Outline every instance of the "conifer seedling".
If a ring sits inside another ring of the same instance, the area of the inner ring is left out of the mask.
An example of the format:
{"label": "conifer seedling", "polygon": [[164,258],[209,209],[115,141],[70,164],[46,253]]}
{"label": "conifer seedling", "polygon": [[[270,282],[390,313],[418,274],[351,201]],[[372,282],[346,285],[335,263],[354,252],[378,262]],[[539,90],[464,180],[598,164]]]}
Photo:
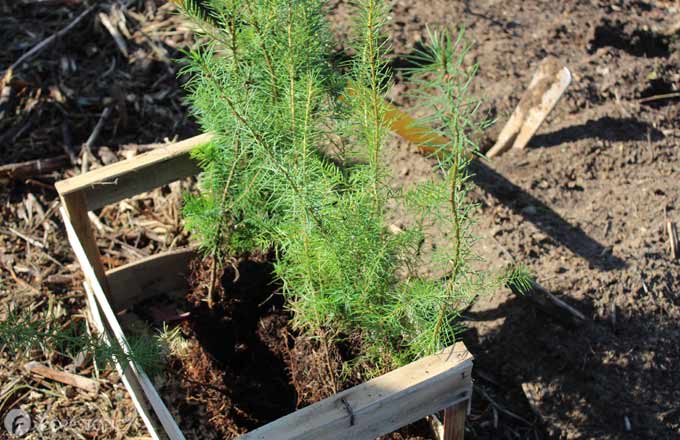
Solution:
{"label": "conifer seedling", "polygon": [[[478,151],[470,133],[483,127],[476,116],[478,102],[469,92],[477,68],[466,66],[464,60],[468,45],[464,33],[428,32],[428,45],[415,56],[408,76],[418,91],[415,96],[429,117],[420,122],[451,141],[437,146],[437,163],[431,179],[408,189],[394,189],[384,157],[390,123],[385,97],[392,83],[388,60],[390,48],[384,33],[389,14],[386,1],[362,0],[355,2],[353,36],[346,43],[350,61],[335,64],[334,45],[322,0],[206,0],[183,2],[182,9],[196,24],[202,43],[187,52],[181,73],[186,77],[191,109],[204,130],[215,134],[214,140],[194,152],[202,170],[198,194],[187,196],[184,208],[186,227],[197,240],[205,257],[211,262],[210,287],[206,300],[212,303],[220,269],[233,256],[255,251],[274,252],[274,274],[279,281],[296,329],[331,344],[344,337],[360,343],[359,356],[348,368],[370,377],[445,348],[455,341],[460,313],[476,295],[509,284],[526,290],[531,279],[524,269],[512,267],[496,275],[473,270],[473,206],[468,199],[470,158]],[[433,230],[448,232],[449,242],[427,258],[420,253],[420,242]],[[386,216],[395,205],[409,212],[410,224],[397,234],[390,231]],[[448,276],[436,279],[422,275],[421,267],[431,267]]]}

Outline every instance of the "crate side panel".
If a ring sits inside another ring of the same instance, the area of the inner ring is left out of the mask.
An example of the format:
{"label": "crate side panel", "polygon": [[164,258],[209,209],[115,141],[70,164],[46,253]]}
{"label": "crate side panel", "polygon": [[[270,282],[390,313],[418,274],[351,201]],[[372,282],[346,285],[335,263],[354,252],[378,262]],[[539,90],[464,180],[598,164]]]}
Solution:
{"label": "crate side panel", "polygon": [[179,296],[186,294],[189,288],[187,278],[189,274],[189,263],[196,255],[196,248],[182,248],[153,255],[106,272],[108,282],[111,292],[110,296],[112,309],[117,312],[130,307],[144,300],[158,295]]}

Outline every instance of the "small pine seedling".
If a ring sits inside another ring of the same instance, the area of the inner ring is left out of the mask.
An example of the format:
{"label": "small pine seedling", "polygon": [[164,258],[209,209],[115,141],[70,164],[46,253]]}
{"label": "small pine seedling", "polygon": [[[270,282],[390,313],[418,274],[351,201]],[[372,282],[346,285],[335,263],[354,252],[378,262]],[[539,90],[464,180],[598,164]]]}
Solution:
{"label": "small pine seedling", "polygon": [[34,350],[57,353],[64,357],[74,359],[80,353],[90,354],[99,365],[105,367],[113,367],[116,362],[125,365],[132,361],[152,376],[162,371],[163,361],[163,346],[161,338],[147,337],[134,337],[128,338],[128,346],[125,351],[118,343],[112,343],[102,335],[98,336],[91,335],[84,326],[73,324],[64,328],[61,323],[47,319],[43,319],[31,313],[10,309],[5,313],[5,317],[0,323],[0,346],[12,354],[29,353]]}
{"label": "small pine seedling", "polygon": [[[437,171],[430,180],[409,189],[393,189],[384,156],[391,121],[384,98],[391,85],[388,63],[389,46],[383,32],[389,16],[386,1],[357,0],[350,62],[334,66],[333,45],[321,0],[186,0],[182,10],[193,19],[204,43],[187,52],[181,72],[186,78],[193,113],[205,130],[215,134],[214,140],[193,153],[202,168],[198,194],[187,197],[184,209],[186,224],[212,265],[210,301],[220,265],[230,256],[257,250],[275,252],[274,266],[295,327],[329,344],[343,338],[359,342],[360,354],[350,367],[365,378],[436,352],[455,342],[460,312],[474,296],[509,283],[522,288],[530,281],[525,269],[511,268],[493,276],[473,269],[473,205],[467,201],[470,176],[467,165],[478,149],[469,134],[484,127],[475,121],[478,104],[469,91],[477,67],[464,68],[464,57],[469,47],[463,34],[429,33],[429,46],[415,56],[416,67],[409,74],[420,92],[416,96],[431,116],[421,123],[428,124],[451,141],[438,147]],[[433,226],[453,238],[430,259],[423,258],[418,248]],[[409,212],[415,222],[398,234],[390,232],[387,222],[388,207],[401,206]],[[437,265],[448,276],[434,279],[420,275],[418,268]]]}

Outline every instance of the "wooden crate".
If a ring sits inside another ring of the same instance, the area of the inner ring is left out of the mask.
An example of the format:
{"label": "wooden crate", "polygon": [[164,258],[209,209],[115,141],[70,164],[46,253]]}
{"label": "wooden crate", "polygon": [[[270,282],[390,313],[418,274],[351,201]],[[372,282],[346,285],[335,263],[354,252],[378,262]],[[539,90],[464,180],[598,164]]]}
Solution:
{"label": "wooden crate", "polygon": [[[200,169],[190,156],[190,151],[196,146],[207,143],[212,136],[204,134],[59,182],[55,185],[63,202],[61,211],[70,243],[83,271],[90,315],[99,330],[108,338],[117,341],[124,349],[128,346],[125,335],[117,319],[117,313],[159,293],[184,295],[188,289],[186,278],[188,263],[195,253],[191,248],[160,253],[108,271],[104,269],[87,212],[198,173]],[[431,414],[444,410],[444,440],[463,439],[465,419],[472,392],[472,357],[462,342],[458,343],[437,354],[427,357],[287,415],[245,435],[241,439],[303,440],[338,439],[368,440],[390,432]],[[131,364],[116,366],[135,406],[153,438],[185,439],[183,434],[149,378],[139,366]]]}

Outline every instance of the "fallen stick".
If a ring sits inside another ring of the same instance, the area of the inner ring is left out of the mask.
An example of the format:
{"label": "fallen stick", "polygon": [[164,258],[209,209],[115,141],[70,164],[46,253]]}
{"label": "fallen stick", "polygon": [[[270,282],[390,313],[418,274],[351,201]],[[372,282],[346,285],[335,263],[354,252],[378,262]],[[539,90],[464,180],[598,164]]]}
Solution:
{"label": "fallen stick", "polygon": [[679,257],[680,251],[678,242],[678,238],[676,226],[674,222],[667,220],[666,224],[666,228],[669,236],[670,251],[672,259],[677,260]]}
{"label": "fallen stick", "polygon": [[99,117],[98,121],[90,135],[84,145],[84,148],[90,153],[93,146],[100,134],[105,122],[112,112],[111,107],[106,107]]}
{"label": "fallen stick", "polygon": [[109,19],[107,15],[103,13],[99,13],[98,16],[101,22],[108,31],[113,38],[116,45],[124,57],[128,58],[128,50],[126,42],[122,35]]}
{"label": "fallen stick", "polygon": [[74,19],[73,21],[56,33],[52,35],[36,45],[31,49],[25,53],[6,70],[8,71],[14,71],[23,63],[44,49],[57,39],[69,32],[74,27],[98,5],[96,4],[91,6]]}
{"label": "fallen stick", "polygon": [[667,99],[678,98],[680,98],[680,92],[673,92],[671,93],[661,94],[647,97],[638,99],[637,102],[640,103],[651,102],[651,101]]}
{"label": "fallen stick", "polygon": [[40,290],[29,283],[18,277],[16,273],[13,268],[11,263],[4,262],[3,265],[10,275],[15,282],[25,288],[32,291],[36,294],[40,294]]}
{"label": "fallen stick", "polygon": [[29,372],[64,384],[73,386],[82,389],[91,393],[95,393],[98,391],[99,387],[98,383],[94,380],[70,373],[58,371],[34,361],[25,364],[24,368]]}
{"label": "fallen stick", "polygon": [[51,158],[41,159],[5,165],[0,165],[0,178],[20,179],[32,177],[56,171],[68,165],[69,161],[67,156],[63,155]]}
{"label": "fallen stick", "polygon": [[28,243],[41,249],[45,249],[45,245],[37,240],[22,233],[10,227],[10,228],[7,229],[14,235],[22,239]]}
{"label": "fallen stick", "polygon": [[105,121],[109,116],[111,112],[111,107],[107,107],[101,114],[93,130],[87,140],[82,146],[81,150],[82,156],[81,169],[81,173],[84,174],[88,172],[90,167],[90,162],[98,162],[92,151],[92,148],[104,126]]}
{"label": "fallen stick", "polygon": [[476,387],[475,390],[480,392],[484,398],[486,400],[498,411],[510,417],[520,421],[524,423],[530,427],[532,423],[520,416],[508,410],[499,404],[494,400],[490,396],[484,389],[483,387]]}

